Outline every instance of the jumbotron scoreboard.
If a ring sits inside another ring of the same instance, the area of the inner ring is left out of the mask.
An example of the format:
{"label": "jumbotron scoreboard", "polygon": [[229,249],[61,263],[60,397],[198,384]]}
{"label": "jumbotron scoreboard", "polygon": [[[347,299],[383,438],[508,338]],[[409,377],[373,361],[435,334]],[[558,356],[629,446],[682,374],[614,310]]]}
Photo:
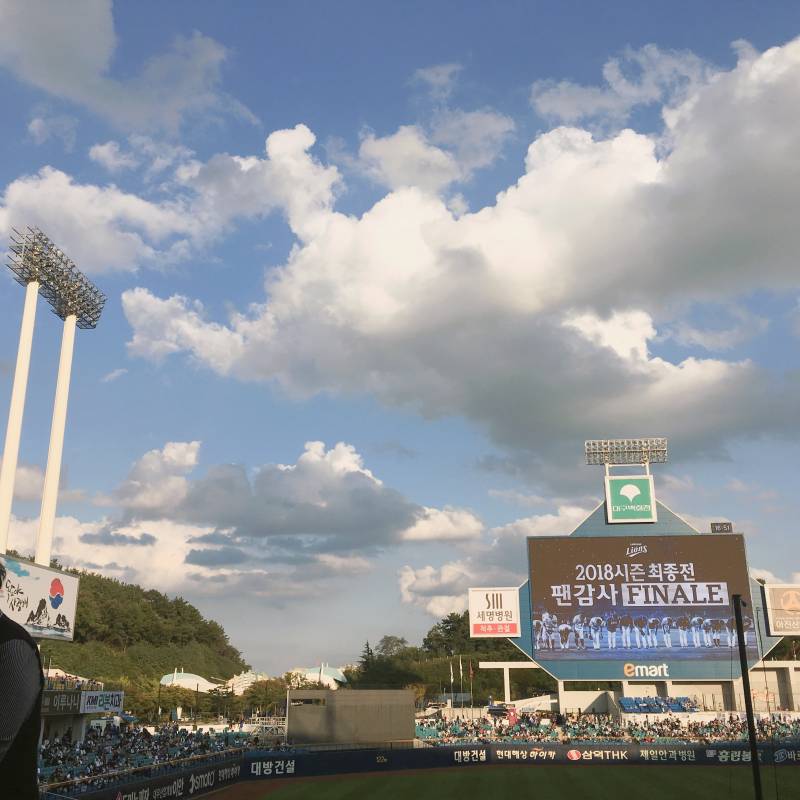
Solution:
{"label": "jumbotron scoreboard", "polygon": [[[688,535],[660,536],[565,536],[528,539],[533,657],[545,670],[562,679],[584,678],[614,680],[644,677],[675,678],[729,678],[738,666],[738,646],[732,597],[739,593],[749,605],[750,589],[743,535]],[[751,608],[744,618],[744,636],[750,661],[758,660],[757,638]]]}
{"label": "jumbotron scoreboard", "polygon": [[663,438],[586,441],[586,464],[605,467],[605,499],[576,529],[559,536],[531,537],[527,540],[528,578],[517,590],[505,586],[469,590],[470,631],[473,637],[505,637],[559,681],[611,681],[646,679],[730,681],[741,677],[738,640],[732,599],[739,594],[743,601],[743,639],[748,663],[752,666],[776,645],[786,630],[800,630],[800,586],[781,586],[765,593],[774,609],[768,630],[763,588],[749,577],[744,538],[728,522],[712,525],[710,533],[701,533],[657,500],[651,465],[667,461],[667,440]]}

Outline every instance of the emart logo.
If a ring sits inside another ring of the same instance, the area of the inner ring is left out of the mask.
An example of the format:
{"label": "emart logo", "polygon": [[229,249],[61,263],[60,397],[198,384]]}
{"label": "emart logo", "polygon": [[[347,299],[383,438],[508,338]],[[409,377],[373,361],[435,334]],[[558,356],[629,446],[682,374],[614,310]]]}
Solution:
{"label": "emart logo", "polygon": [[626,678],[643,677],[660,677],[669,678],[669,666],[666,662],[658,665],[634,664],[629,662],[624,664],[623,669],[623,673]]}

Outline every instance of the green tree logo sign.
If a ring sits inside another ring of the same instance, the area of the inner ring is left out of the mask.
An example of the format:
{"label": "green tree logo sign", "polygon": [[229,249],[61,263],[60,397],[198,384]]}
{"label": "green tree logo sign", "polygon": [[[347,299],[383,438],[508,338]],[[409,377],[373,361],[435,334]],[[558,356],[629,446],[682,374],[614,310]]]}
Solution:
{"label": "green tree logo sign", "polygon": [[606,481],[606,499],[607,519],[608,523],[650,523],[655,522],[657,518],[652,476],[607,476]]}

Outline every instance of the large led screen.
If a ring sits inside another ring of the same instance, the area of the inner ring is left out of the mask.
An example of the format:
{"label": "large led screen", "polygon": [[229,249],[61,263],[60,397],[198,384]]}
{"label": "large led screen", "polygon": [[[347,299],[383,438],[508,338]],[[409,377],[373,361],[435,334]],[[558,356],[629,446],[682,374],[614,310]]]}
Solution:
{"label": "large led screen", "polygon": [[744,610],[745,643],[751,663],[758,655],[743,537],[735,535],[715,535],[574,537],[537,537],[528,539],[530,572],[532,637],[535,660],[559,678],[570,680],[629,680],[728,677],[740,674],[732,596],[740,593],[747,604]]}

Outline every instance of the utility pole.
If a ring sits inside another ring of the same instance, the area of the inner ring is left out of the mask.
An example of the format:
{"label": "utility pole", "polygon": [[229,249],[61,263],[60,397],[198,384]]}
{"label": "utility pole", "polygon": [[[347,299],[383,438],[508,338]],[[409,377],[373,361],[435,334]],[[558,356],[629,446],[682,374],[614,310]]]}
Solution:
{"label": "utility pole", "polygon": [[759,753],[757,745],[757,737],[749,676],[749,668],[746,650],[742,613],[742,608],[745,604],[740,594],[734,594],[732,598],[734,607],[736,631],[744,695],[753,778],[755,800],[763,800],[763,796],[760,775]]}

